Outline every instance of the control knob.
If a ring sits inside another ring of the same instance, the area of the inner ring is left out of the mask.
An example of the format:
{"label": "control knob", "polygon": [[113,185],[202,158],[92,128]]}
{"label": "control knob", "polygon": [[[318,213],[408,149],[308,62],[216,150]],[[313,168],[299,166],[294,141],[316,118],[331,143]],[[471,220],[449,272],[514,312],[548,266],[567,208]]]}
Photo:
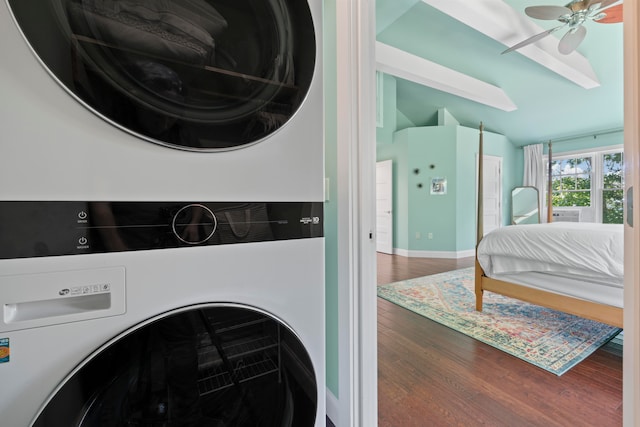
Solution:
{"label": "control knob", "polygon": [[217,226],[217,220],[215,214],[207,207],[201,204],[190,204],[183,207],[174,215],[172,223],[172,230],[176,237],[181,241],[187,244],[194,245],[201,244],[209,240],[215,233]]}

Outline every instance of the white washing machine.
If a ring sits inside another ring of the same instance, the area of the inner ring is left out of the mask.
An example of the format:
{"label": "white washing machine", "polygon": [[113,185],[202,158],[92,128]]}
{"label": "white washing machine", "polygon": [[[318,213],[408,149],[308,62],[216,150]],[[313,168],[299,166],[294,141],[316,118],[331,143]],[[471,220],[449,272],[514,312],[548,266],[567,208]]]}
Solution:
{"label": "white washing machine", "polygon": [[319,426],[325,424],[325,381],[323,195],[323,140],[321,58],[321,0],[47,0],[11,0],[0,3],[0,126],[0,364],[0,424],[8,426]]}

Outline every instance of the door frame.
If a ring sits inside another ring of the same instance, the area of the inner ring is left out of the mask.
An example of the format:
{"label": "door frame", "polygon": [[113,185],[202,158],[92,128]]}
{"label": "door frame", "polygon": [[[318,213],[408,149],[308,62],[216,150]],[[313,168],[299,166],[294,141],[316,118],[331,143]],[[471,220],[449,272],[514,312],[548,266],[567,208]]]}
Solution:
{"label": "door frame", "polygon": [[340,325],[338,340],[339,355],[338,366],[339,390],[337,419],[331,419],[337,427],[377,427],[377,320],[375,224],[376,101],[375,54],[375,0],[333,0],[335,4],[336,39],[340,41],[336,45],[337,125],[337,160],[339,193],[337,197],[337,217],[339,262],[338,269],[338,321]]}
{"label": "door frame", "polygon": [[[346,2],[336,1],[338,40],[346,40],[338,47],[338,88],[346,89],[346,93],[338,93],[338,102],[351,102],[346,116],[338,116],[338,143],[346,143],[346,158],[339,162],[339,169],[347,175],[349,201],[345,221],[348,244],[340,249],[346,249],[349,265],[346,272],[349,285],[345,295],[340,295],[340,311],[349,329],[341,338],[348,337],[348,342],[340,338],[341,372],[347,374],[346,388],[341,387],[341,408],[348,412],[341,417],[340,426],[377,426],[377,343],[375,275],[375,239],[373,239],[375,203],[375,98],[375,0],[351,0]],[[640,290],[638,286],[640,267],[634,265],[628,257],[640,255],[640,210],[637,196],[634,201],[633,215],[635,228],[625,227],[625,265],[633,268],[625,276],[625,337],[623,371],[623,422],[626,427],[640,426],[640,338]],[[633,185],[640,192],[640,52],[640,33],[638,27],[640,12],[637,2],[626,2],[624,10],[625,100],[625,160],[629,159],[627,187]]]}

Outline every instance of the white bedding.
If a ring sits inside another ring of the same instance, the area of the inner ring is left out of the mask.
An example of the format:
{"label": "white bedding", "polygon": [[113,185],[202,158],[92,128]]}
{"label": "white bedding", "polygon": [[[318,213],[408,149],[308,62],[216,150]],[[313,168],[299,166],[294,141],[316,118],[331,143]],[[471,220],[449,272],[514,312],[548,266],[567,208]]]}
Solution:
{"label": "white bedding", "polygon": [[574,280],[578,283],[590,283],[618,288],[623,288],[623,226],[618,224],[576,223],[561,222],[545,224],[516,225],[499,228],[486,235],[481,241],[478,247],[478,261],[489,278],[501,275],[516,275],[527,272],[544,273],[546,277],[556,276]]}

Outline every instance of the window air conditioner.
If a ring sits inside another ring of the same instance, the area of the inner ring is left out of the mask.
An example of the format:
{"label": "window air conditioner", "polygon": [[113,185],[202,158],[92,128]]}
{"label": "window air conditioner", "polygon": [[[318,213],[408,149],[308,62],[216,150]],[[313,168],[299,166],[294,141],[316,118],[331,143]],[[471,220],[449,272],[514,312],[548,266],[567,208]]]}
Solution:
{"label": "window air conditioner", "polygon": [[581,210],[558,210],[554,209],[552,216],[554,222],[580,222],[581,214]]}

